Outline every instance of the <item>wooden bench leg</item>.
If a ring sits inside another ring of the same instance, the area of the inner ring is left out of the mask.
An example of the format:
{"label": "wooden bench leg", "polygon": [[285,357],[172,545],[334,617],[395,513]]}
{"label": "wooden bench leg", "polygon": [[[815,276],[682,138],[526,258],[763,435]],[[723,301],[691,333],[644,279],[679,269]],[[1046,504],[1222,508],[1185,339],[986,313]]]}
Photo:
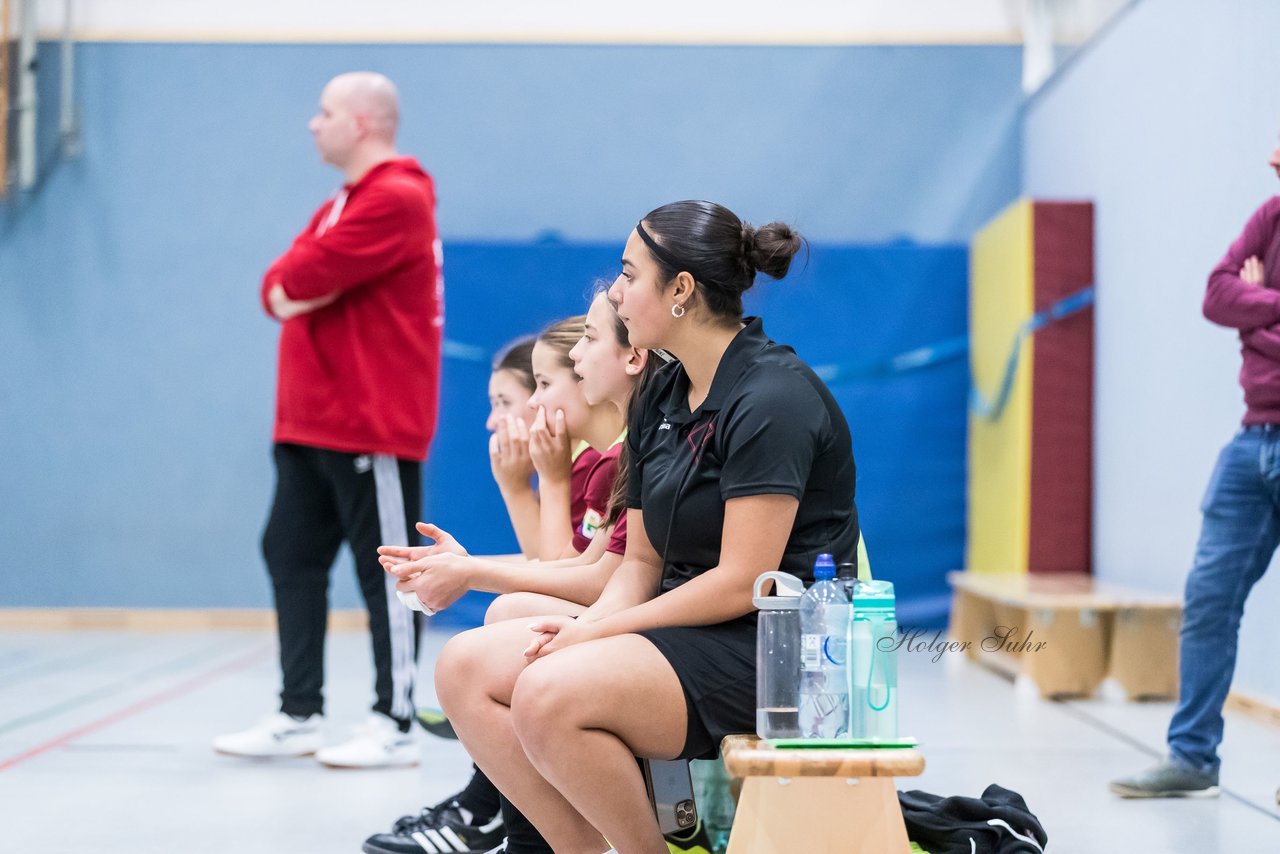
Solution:
{"label": "wooden bench leg", "polygon": [[[1094,609],[1082,608],[1049,609],[1031,608],[1028,617],[1028,647],[1020,652],[1024,672],[1031,677],[1044,697],[1086,697],[1092,695],[1106,674],[1111,615]],[[1042,647],[1036,648],[1037,641],[1044,643]]]}
{"label": "wooden bench leg", "polygon": [[893,777],[848,778],[828,777],[748,777],[744,783],[728,845],[727,854],[904,854],[910,849]]}
{"label": "wooden bench leg", "polygon": [[991,602],[965,590],[958,589],[954,592],[949,631],[950,637],[958,641],[967,642],[966,655],[971,660],[978,660],[978,649],[983,639],[989,635],[995,623],[994,608]]}
{"label": "wooden bench leg", "polygon": [[1129,700],[1170,699],[1178,696],[1178,635],[1180,624],[1180,608],[1128,608],[1116,612],[1110,654],[1109,673],[1124,689]]}

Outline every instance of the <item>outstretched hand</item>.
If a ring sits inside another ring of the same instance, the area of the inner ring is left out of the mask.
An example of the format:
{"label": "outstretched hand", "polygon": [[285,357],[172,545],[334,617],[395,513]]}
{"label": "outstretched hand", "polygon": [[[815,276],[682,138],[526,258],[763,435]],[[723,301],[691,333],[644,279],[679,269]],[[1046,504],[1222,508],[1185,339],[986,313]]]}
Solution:
{"label": "outstretched hand", "polygon": [[398,577],[407,577],[395,569],[404,564],[417,561],[430,556],[447,553],[468,557],[468,550],[448,532],[431,523],[419,522],[415,527],[420,534],[434,542],[424,546],[415,546],[383,545],[378,547],[379,561],[385,569]]}

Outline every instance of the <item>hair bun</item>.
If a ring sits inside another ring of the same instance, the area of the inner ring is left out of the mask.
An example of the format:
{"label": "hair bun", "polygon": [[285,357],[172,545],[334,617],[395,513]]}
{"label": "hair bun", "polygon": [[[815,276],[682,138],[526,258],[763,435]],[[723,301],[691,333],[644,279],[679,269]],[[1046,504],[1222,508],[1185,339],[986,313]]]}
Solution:
{"label": "hair bun", "polygon": [[772,222],[757,229],[744,225],[743,230],[743,248],[747,261],[753,269],[775,279],[780,279],[786,276],[792,260],[803,244],[803,237],[786,223]]}

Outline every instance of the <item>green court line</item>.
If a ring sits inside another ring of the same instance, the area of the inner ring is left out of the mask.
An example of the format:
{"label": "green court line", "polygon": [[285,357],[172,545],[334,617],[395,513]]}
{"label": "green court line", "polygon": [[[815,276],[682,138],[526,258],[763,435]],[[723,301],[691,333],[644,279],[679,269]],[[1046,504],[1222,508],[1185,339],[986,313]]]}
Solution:
{"label": "green court line", "polygon": [[72,666],[98,660],[112,655],[123,647],[123,642],[104,647],[100,646],[93,653],[78,652],[59,658],[52,659],[42,664],[38,660],[33,663],[29,662],[10,673],[0,673],[0,688],[7,688],[13,685],[16,680],[67,669]]}
{"label": "green court line", "polygon": [[215,645],[148,668],[140,672],[124,677],[106,685],[17,718],[0,724],[0,736],[30,724],[48,720],[64,713],[82,708],[86,704],[117,695],[164,673],[207,661],[211,651],[225,649],[224,643]]}
{"label": "green court line", "polygon": [[8,667],[13,665],[15,657],[19,666],[28,664],[33,654],[38,654],[38,649],[35,647],[18,647],[18,648],[7,650],[4,656],[0,660],[0,667]]}

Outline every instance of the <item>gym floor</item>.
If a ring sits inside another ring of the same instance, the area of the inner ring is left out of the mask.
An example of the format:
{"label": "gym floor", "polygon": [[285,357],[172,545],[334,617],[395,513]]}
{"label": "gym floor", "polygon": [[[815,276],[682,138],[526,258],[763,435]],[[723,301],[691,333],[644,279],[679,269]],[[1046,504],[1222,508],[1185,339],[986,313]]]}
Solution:
{"label": "gym floor", "polygon": [[[214,735],[244,727],[272,710],[277,684],[274,636],[264,632],[173,633],[0,631],[0,851],[93,854],[162,852],[355,854],[366,835],[387,829],[395,818],[460,789],[471,763],[458,743],[422,735],[423,764],[406,770],[335,771],[307,759],[252,762],[214,755],[208,743]],[[949,653],[934,663],[929,652],[899,653],[902,732],[919,738],[929,766],[920,778],[898,780],[898,787],[974,797],[992,782],[1020,792],[1045,825],[1053,852],[1158,852],[1168,854],[1280,849],[1280,812],[1274,797],[1280,782],[1280,730],[1238,714],[1228,715],[1220,799],[1122,802],[1107,791],[1107,780],[1144,768],[1160,757],[1171,703],[1130,704],[1104,690],[1102,699],[1064,703],[1039,700],[1032,685],[1008,680]],[[331,634],[327,661],[330,736],[335,741],[364,716],[372,678],[366,639],[358,632]],[[425,638],[420,704],[432,704],[431,667],[448,635],[431,631]]]}

